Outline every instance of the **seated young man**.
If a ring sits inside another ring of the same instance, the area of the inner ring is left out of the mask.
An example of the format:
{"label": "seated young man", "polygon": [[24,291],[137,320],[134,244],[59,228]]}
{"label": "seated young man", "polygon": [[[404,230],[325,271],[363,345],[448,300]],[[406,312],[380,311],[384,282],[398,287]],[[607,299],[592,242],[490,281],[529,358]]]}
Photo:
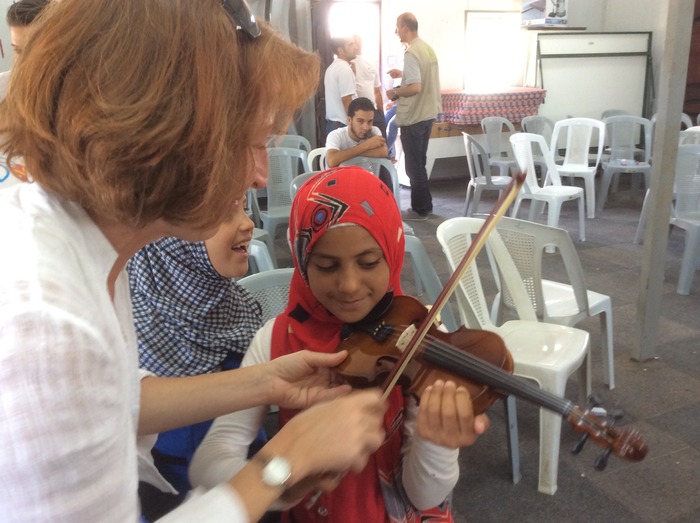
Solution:
{"label": "seated young man", "polygon": [[328,167],[336,167],[346,161],[359,156],[378,158],[386,158],[388,154],[386,142],[379,129],[373,125],[375,110],[373,102],[367,98],[361,97],[351,101],[348,110],[348,126],[334,130],[327,136],[326,143],[327,152],[326,159]]}

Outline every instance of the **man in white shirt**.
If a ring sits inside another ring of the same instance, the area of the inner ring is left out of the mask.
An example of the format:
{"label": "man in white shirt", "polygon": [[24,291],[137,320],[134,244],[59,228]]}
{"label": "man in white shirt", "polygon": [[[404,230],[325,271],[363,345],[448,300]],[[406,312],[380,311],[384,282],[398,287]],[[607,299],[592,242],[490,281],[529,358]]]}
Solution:
{"label": "man in white shirt", "polygon": [[350,62],[356,57],[356,50],[354,41],[350,38],[331,38],[331,44],[335,58],[325,71],[324,79],[326,121],[326,135],[335,129],[347,125],[348,108],[351,101],[357,97],[356,90],[355,75]]}
{"label": "man in white shirt", "polygon": [[362,56],[362,41],[360,35],[354,35],[353,39],[355,43],[357,54],[356,58],[352,61],[355,71],[357,96],[367,98],[373,101],[375,105],[374,125],[379,128],[384,138],[386,138],[386,122],[383,108],[384,104],[382,93],[382,86],[377,67]]}
{"label": "man in white shirt", "polygon": [[375,107],[370,99],[362,97],[354,100],[349,104],[347,121],[349,125],[332,131],[326,138],[326,159],[328,167],[336,167],[346,161],[359,156],[375,158],[383,158],[387,157],[386,141],[377,127],[373,125]]}

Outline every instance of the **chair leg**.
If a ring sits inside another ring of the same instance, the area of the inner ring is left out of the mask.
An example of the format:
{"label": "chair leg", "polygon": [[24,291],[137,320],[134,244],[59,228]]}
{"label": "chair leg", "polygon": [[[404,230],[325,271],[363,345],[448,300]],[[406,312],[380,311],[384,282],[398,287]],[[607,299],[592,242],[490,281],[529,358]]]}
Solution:
{"label": "chair leg", "polygon": [[560,415],[540,407],[540,421],[539,470],[538,491],[545,494],[551,495],[555,494],[557,487],[558,464],[562,419]]}
{"label": "chair leg", "polygon": [[599,190],[597,205],[597,211],[600,212],[602,211],[607,199],[608,192],[610,188],[610,185],[613,174],[613,172],[604,170],[603,173],[600,185]]}
{"label": "chair leg", "polygon": [[578,199],[579,224],[579,233],[580,241],[585,241],[585,227],[584,206],[583,197]]}
{"label": "chair leg", "polygon": [[482,188],[481,186],[477,186],[474,191],[474,195],[472,200],[472,204],[470,216],[472,216],[476,213],[478,213],[478,208],[480,201],[482,193]]}
{"label": "chair leg", "polygon": [[700,247],[700,229],[685,230],[685,244],[677,288],[677,293],[683,295],[689,295],[695,270],[698,263],[698,254]]}
{"label": "chair leg", "polygon": [[604,381],[610,390],[614,389],[615,385],[614,374],[613,337],[612,312],[611,305],[600,314],[601,336],[601,343],[603,362],[603,377]]}
{"label": "chair leg", "polygon": [[585,192],[585,196],[587,212],[587,217],[592,220],[595,216],[595,191],[594,176],[584,176]]}
{"label": "chair leg", "polygon": [[[464,215],[465,217],[473,215],[475,203],[474,205],[472,197],[473,188],[471,184],[468,184],[466,192],[465,201],[465,206]],[[472,202],[470,206],[470,201]]]}
{"label": "chair leg", "polygon": [[517,421],[516,400],[514,395],[508,395],[504,401],[504,410],[506,423],[508,454],[511,465],[511,476],[514,484],[518,483],[522,477],[520,468],[519,441]]}
{"label": "chair leg", "polygon": [[651,190],[647,189],[644,200],[637,229],[635,235],[633,243],[638,244],[642,243],[646,221],[646,214],[648,211],[648,202],[650,195],[650,191]]}

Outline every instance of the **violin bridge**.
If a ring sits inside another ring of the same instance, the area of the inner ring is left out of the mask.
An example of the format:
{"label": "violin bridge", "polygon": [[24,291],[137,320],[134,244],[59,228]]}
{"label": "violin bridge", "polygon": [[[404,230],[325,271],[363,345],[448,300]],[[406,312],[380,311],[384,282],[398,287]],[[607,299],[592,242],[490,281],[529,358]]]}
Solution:
{"label": "violin bridge", "polygon": [[406,329],[404,330],[397,341],[396,346],[403,353],[408,344],[413,337],[417,330],[415,325],[411,325]]}

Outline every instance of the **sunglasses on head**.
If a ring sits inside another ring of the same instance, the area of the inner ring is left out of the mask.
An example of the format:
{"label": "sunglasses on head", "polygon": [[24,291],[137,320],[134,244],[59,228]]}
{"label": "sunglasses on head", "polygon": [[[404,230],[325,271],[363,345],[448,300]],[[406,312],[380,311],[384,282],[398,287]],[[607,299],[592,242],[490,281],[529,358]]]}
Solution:
{"label": "sunglasses on head", "polygon": [[252,39],[259,37],[261,35],[261,31],[255,19],[255,18],[245,0],[222,0],[222,5],[232,20],[237,29],[244,31]]}

